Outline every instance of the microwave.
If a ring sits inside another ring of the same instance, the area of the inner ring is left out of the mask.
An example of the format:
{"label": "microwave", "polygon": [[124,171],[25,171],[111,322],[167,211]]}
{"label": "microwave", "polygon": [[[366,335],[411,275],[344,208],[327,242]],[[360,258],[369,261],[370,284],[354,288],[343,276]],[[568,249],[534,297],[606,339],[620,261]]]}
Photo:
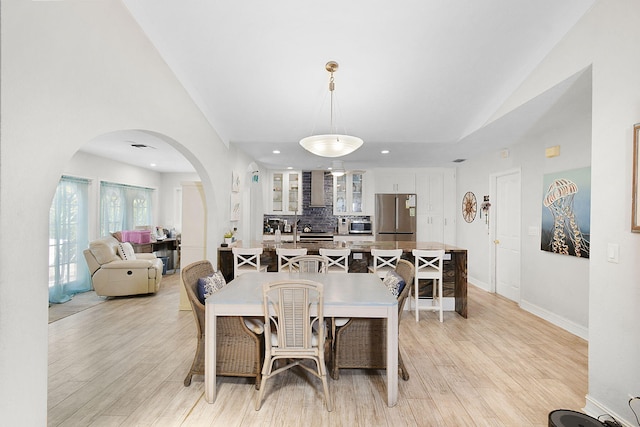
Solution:
{"label": "microwave", "polygon": [[371,221],[365,220],[351,220],[349,224],[349,234],[372,234],[372,225]]}

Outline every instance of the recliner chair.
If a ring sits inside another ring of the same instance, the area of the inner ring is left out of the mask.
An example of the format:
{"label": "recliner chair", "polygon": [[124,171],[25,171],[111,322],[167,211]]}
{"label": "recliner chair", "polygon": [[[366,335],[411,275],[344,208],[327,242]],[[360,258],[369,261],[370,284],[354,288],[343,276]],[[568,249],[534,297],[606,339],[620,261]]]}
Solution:
{"label": "recliner chair", "polygon": [[152,253],[135,253],[135,259],[122,259],[118,254],[118,247],[119,241],[112,236],[108,236],[91,242],[88,249],[83,251],[90,272],[93,288],[98,296],[119,296],[154,293],[158,291],[162,277],[163,265],[162,260],[158,258]]}

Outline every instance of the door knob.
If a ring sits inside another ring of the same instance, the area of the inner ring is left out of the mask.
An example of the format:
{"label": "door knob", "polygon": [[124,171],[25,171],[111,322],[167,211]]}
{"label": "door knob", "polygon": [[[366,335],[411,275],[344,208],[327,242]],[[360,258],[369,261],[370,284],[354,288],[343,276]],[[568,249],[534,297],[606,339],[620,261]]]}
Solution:
{"label": "door knob", "polygon": [[496,244],[499,244],[501,242],[498,240],[494,240],[495,245]]}

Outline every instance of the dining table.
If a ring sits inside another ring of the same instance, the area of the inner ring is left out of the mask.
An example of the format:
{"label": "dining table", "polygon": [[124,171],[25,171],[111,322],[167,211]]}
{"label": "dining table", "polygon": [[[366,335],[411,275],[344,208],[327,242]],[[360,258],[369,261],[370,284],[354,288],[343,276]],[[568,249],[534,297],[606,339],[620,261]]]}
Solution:
{"label": "dining table", "polygon": [[398,396],[398,317],[397,300],[376,275],[367,273],[308,273],[286,272],[247,272],[230,281],[227,285],[206,299],[205,307],[205,400],[209,403],[214,403],[216,399],[216,322],[218,316],[263,316],[263,284],[276,281],[289,280],[312,280],[323,284],[324,300],[324,317],[350,317],[383,318],[387,319],[386,373],[387,379],[387,406],[392,407],[397,404]]}

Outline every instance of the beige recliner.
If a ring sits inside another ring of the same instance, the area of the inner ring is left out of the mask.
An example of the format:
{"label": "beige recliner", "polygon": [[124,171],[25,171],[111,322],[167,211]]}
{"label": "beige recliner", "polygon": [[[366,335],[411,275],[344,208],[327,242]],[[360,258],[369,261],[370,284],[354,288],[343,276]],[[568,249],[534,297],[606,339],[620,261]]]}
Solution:
{"label": "beige recliner", "polygon": [[118,247],[119,241],[113,237],[109,236],[91,242],[88,249],[83,251],[90,273],[93,287],[97,295],[104,296],[119,296],[154,293],[158,290],[162,277],[163,265],[162,260],[158,258],[152,253],[136,253],[133,259],[122,259],[118,254]]}

